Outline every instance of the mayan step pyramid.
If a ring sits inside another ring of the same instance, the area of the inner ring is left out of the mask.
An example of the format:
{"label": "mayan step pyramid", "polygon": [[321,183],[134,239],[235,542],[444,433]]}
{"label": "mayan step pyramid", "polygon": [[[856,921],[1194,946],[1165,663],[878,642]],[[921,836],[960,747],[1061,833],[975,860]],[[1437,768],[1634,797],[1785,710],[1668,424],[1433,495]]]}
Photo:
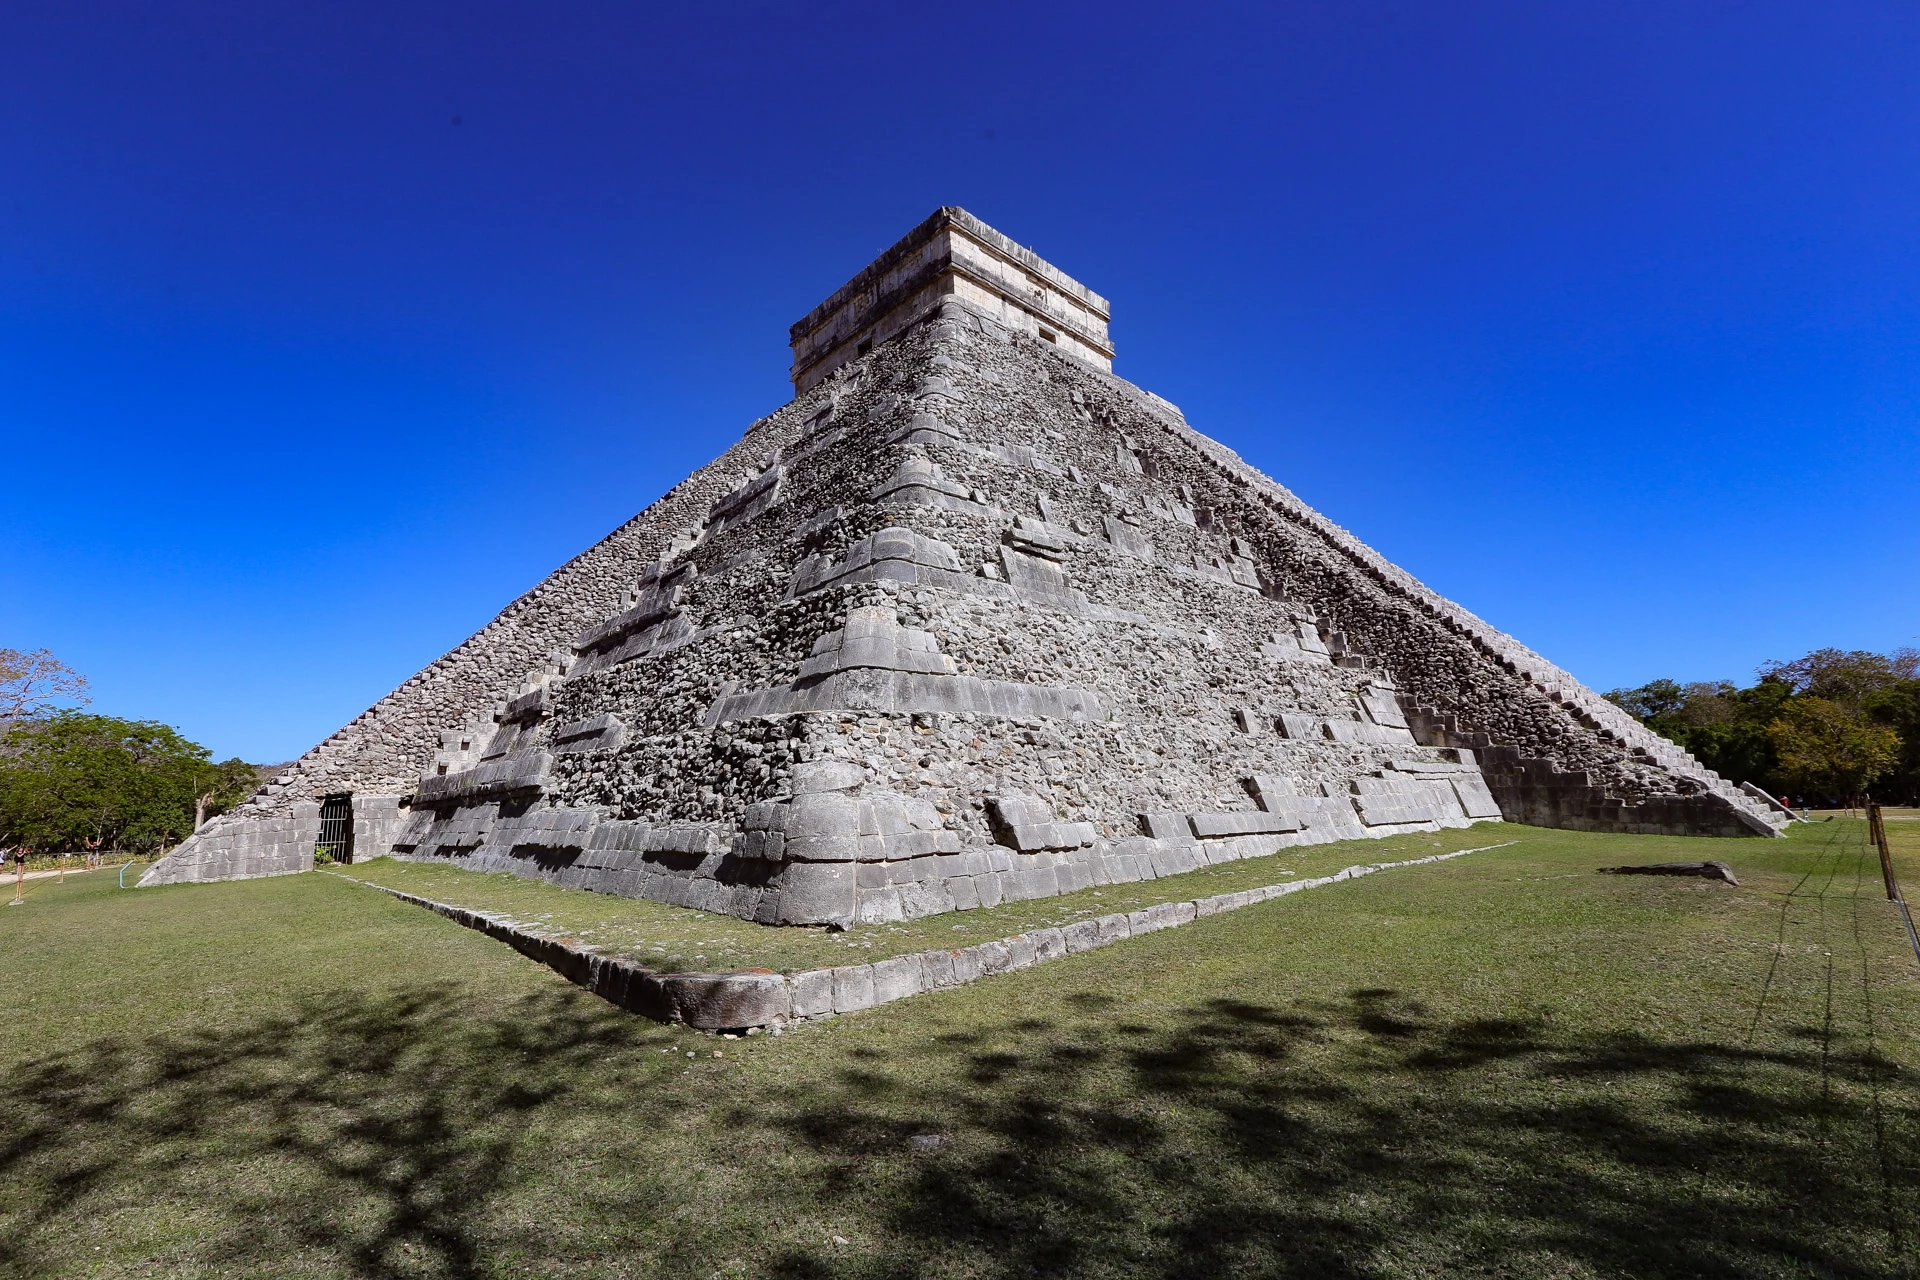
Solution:
{"label": "mayan step pyramid", "polygon": [[286,874],[328,857],[437,859],[777,923],[836,924],[916,917],[1179,872],[1306,843],[1396,834],[1498,819],[1591,830],[1771,837],[1785,820],[1506,635],[1429,590],[1187,423],[1175,406],[1112,375],[1108,301],[959,209],[941,208],[792,328],[794,398],[724,453],[318,746],[244,805],[209,824],[146,874],[143,884]]}

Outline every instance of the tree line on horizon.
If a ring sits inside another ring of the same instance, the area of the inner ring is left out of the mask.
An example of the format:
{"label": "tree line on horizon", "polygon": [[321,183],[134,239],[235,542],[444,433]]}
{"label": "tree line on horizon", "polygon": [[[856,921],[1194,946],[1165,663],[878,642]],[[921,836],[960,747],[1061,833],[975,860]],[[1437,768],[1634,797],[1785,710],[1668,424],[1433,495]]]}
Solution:
{"label": "tree line on horizon", "polygon": [[87,680],[46,650],[0,649],[0,850],[20,850],[35,856],[74,853],[154,853],[190,835],[201,823],[243,801],[261,784],[260,768],[236,758],[215,763],[209,750],[166,725],[86,712]]}
{"label": "tree line on horizon", "polygon": [[1634,688],[1613,690],[1603,695],[1734,783],[1750,782],[1776,796],[1843,806],[1867,797],[1883,803],[1920,804],[1920,649],[1905,647],[1884,653],[1823,647],[1795,660],[1763,662],[1754,684],[1743,688],[1728,680],[1689,682],[1659,679]]}

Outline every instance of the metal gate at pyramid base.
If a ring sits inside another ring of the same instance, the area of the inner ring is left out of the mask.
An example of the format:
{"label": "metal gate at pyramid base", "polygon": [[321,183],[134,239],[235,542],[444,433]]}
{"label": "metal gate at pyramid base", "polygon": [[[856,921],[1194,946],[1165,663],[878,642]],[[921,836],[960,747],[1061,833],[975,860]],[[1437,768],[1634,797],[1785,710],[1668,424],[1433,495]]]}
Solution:
{"label": "metal gate at pyramid base", "polygon": [[319,818],[319,832],[314,855],[316,863],[330,863],[347,864],[353,861],[354,820],[351,792],[323,797]]}

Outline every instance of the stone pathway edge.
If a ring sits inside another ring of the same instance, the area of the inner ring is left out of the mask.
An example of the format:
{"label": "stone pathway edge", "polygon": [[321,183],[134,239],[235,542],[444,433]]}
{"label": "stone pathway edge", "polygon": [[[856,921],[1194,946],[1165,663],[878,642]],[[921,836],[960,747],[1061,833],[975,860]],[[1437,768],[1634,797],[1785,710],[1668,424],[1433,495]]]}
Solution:
{"label": "stone pathway edge", "polygon": [[780,974],[763,969],[705,973],[659,972],[627,960],[599,955],[569,939],[534,932],[506,917],[444,903],[347,876],[341,877],[433,912],[503,942],[614,1005],[662,1022],[677,1022],[701,1030],[737,1031],[862,1010],[922,993],[946,989],[1307,890],[1388,870],[1441,862],[1519,843],[1509,842],[1395,862],[1353,865],[1331,874],[1101,916],[954,949],[917,952],[866,963]]}

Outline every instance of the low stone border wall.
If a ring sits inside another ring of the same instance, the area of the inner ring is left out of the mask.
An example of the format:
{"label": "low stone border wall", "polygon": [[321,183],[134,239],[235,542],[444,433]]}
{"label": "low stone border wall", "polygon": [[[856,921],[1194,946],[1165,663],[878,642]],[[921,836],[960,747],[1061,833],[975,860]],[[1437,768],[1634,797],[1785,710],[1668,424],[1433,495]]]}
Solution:
{"label": "low stone border wall", "polygon": [[659,972],[626,960],[601,956],[569,939],[532,932],[511,919],[439,902],[350,877],[341,877],[425,908],[499,940],[617,1006],[663,1022],[678,1022],[701,1030],[738,1030],[854,1011],[1012,971],[1313,888],[1392,869],[1439,862],[1518,843],[1510,842],[1395,862],[1349,866],[1336,873],[1088,919],[950,950],[929,950],[866,963],[781,974],[766,970],[742,970],[708,974]]}

